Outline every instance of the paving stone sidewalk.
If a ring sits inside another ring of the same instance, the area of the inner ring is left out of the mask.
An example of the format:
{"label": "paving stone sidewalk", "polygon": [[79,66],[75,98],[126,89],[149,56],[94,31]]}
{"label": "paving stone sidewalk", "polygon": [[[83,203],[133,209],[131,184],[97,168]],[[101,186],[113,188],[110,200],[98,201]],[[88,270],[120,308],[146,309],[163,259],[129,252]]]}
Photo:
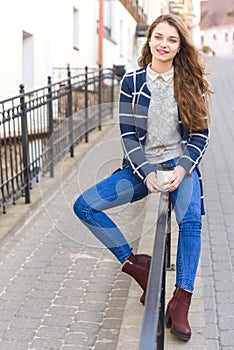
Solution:
{"label": "paving stone sidewalk", "polygon": [[213,57],[208,60],[207,65],[211,75],[207,77],[211,82],[214,91],[213,100],[211,134],[211,139],[207,154],[203,163],[203,175],[205,183],[205,193],[207,214],[205,219],[206,229],[203,236],[203,246],[201,266],[203,272],[204,298],[205,311],[204,318],[206,327],[207,345],[207,349],[234,350],[234,212],[233,208],[234,200],[234,127],[233,123],[234,117],[234,101],[233,97],[234,85],[234,58],[229,58]]}
{"label": "paving stone sidewalk", "polygon": [[[76,147],[76,156],[73,160],[67,156],[55,167],[55,178],[44,177],[39,184],[35,185],[31,193],[33,203],[25,206],[23,199],[18,201],[16,206],[8,208],[7,214],[0,216],[1,247],[0,256],[0,307],[1,313],[0,350],[30,350],[89,349],[102,350],[116,349],[131,278],[121,272],[120,264],[116,260],[88,231],[73,214],[72,207],[75,198],[81,191],[108,174],[120,166],[122,153],[119,138],[119,130],[117,121],[108,121],[101,132],[96,131],[90,134],[89,144],[81,143]],[[133,205],[129,205],[110,211],[110,215],[115,219],[122,228],[135,250],[142,232],[142,224],[145,213],[145,200]]]}

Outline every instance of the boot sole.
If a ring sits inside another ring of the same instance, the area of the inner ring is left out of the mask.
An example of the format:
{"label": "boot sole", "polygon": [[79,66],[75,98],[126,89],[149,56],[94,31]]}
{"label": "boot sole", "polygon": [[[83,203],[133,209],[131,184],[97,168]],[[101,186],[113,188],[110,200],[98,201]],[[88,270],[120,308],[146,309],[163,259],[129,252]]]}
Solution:
{"label": "boot sole", "polygon": [[188,335],[180,333],[172,329],[171,329],[170,333],[176,337],[184,341],[188,341],[190,339],[191,335]]}

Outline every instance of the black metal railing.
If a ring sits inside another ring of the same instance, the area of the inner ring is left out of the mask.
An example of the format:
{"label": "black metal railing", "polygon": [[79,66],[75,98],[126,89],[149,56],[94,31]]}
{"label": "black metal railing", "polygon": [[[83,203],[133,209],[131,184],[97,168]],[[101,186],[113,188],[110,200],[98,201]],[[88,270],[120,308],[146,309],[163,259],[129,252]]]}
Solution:
{"label": "black metal railing", "polygon": [[54,165],[67,152],[74,157],[74,144],[83,138],[88,142],[89,132],[96,127],[101,131],[103,120],[113,117],[114,88],[117,78],[115,74],[115,68],[97,69],[89,69],[85,67],[83,71],[75,76],[71,76],[71,72],[68,66],[66,79],[53,83],[49,76],[47,86],[25,93],[24,85],[20,85],[19,95],[0,102],[0,207],[5,214],[7,206],[15,203],[20,196],[25,196],[25,203],[30,203],[30,190],[35,182],[38,182],[45,173],[49,172],[50,176],[54,176]]}
{"label": "black metal railing", "polygon": [[170,259],[171,251],[171,205],[168,192],[162,192],[160,195],[158,215],[154,244],[148,283],[145,305],[144,315],[141,336],[139,350],[164,350],[164,324],[166,276],[167,269],[174,269]]}

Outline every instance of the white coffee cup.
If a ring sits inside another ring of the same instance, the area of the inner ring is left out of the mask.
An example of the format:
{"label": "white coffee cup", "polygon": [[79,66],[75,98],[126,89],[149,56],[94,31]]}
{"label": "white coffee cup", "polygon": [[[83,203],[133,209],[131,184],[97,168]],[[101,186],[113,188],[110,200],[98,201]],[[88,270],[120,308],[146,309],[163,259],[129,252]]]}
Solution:
{"label": "white coffee cup", "polygon": [[157,176],[160,183],[163,184],[169,179],[170,179],[173,173],[174,167],[172,165],[168,164],[161,164],[157,166]]}

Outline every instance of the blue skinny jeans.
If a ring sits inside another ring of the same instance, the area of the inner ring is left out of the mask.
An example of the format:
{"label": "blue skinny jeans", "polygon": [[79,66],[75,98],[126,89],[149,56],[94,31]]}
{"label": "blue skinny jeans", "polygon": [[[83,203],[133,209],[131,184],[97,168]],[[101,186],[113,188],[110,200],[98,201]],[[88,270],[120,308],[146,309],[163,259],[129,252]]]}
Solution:
{"label": "blue skinny jeans", "polygon": [[[131,248],[123,234],[114,222],[104,212],[105,210],[144,198],[149,192],[145,184],[134,174],[130,168],[126,168],[120,170],[97,184],[88,189],[78,197],[74,204],[74,212],[88,228],[115,256],[122,264],[131,254]],[[202,228],[201,210],[200,185],[196,169],[191,176],[186,175],[180,185],[178,189],[170,193],[170,199],[172,203],[179,229],[177,250],[176,267],[176,285],[193,293],[195,279],[200,256],[201,242],[201,226]],[[174,159],[163,163],[170,163],[175,165]]]}

